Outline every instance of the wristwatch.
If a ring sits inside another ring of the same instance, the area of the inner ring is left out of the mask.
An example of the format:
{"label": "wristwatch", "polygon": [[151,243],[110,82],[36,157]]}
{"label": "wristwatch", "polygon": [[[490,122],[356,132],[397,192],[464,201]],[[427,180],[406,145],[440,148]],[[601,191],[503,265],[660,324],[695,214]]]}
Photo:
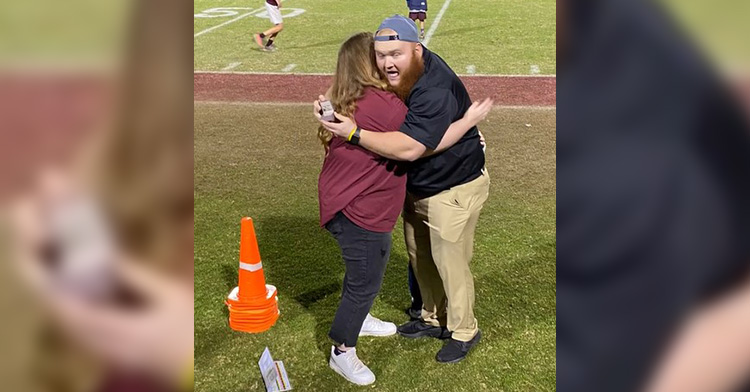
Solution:
{"label": "wristwatch", "polygon": [[360,139],[360,135],[361,129],[362,128],[358,127],[356,129],[350,137],[348,141],[352,144],[355,145],[359,145]]}

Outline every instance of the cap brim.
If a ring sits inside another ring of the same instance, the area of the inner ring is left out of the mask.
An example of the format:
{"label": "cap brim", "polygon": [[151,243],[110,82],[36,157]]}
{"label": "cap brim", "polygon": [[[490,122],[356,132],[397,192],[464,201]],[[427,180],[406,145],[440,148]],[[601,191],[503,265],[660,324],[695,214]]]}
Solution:
{"label": "cap brim", "polygon": [[377,34],[374,38],[375,41],[387,41],[400,40],[400,38],[398,34],[394,35],[389,35],[377,36]]}

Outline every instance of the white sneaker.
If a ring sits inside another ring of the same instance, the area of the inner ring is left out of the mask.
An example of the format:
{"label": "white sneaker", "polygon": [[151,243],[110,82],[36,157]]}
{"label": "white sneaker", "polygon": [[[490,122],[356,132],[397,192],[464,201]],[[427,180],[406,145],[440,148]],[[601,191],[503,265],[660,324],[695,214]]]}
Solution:
{"label": "white sneaker", "polygon": [[334,346],[332,346],[330,355],[329,366],[335,371],[350,382],[360,385],[367,385],[372,384],[375,380],[375,376],[370,369],[360,361],[356,354],[356,348],[352,348],[338,355],[335,354],[334,350]]}
{"label": "white sneaker", "polygon": [[385,322],[372,316],[368,313],[360,331],[358,336],[388,336],[396,334],[397,328],[395,324],[390,322]]}

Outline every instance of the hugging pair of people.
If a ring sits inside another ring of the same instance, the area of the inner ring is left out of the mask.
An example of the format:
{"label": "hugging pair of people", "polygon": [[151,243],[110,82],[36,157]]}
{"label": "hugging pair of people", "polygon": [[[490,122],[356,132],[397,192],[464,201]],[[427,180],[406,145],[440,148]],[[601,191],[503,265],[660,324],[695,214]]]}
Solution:
{"label": "hugging pair of people", "polygon": [[[332,369],[354,384],[366,385],[375,382],[375,375],[356,355],[357,336],[398,334],[410,338],[427,336],[446,340],[436,357],[438,362],[452,363],[462,360],[481,337],[473,311],[474,295],[473,277],[469,267],[473,252],[474,233],[482,206],[488,198],[490,181],[485,166],[483,141],[476,125],[485,118],[492,105],[491,99],[473,103],[460,79],[441,58],[421,45],[415,24],[400,14],[384,19],[375,34],[359,32],[341,45],[332,87],[314,103],[314,112],[320,123],[318,135],[327,151],[319,179],[320,222],[337,240],[346,267],[342,295],[329,335],[333,342],[329,363]],[[417,284],[411,284],[413,298],[421,296],[422,308],[417,317],[399,327],[373,317],[369,311],[380,289],[391,248],[391,234],[400,213],[403,217],[404,232],[410,267]],[[321,119],[321,100],[329,100],[335,110],[335,121]]]}

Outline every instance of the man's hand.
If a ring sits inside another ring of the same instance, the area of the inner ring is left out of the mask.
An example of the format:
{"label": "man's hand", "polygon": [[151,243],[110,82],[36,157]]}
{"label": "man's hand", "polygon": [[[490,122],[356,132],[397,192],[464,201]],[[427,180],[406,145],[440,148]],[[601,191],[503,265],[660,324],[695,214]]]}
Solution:
{"label": "man's hand", "polygon": [[322,120],[320,112],[321,110],[320,101],[326,99],[324,96],[320,95],[318,100],[314,101],[314,114],[316,118],[324,127],[338,137],[347,138],[352,130],[356,129],[357,125],[352,119],[334,112],[334,116],[340,122],[330,122]]}
{"label": "man's hand", "polygon": [[484,120],[491,109],[493,104],[493,99],[487,98],[480,102],[478,101],[473,102],[463,117],[468,120],[475,125]]}

